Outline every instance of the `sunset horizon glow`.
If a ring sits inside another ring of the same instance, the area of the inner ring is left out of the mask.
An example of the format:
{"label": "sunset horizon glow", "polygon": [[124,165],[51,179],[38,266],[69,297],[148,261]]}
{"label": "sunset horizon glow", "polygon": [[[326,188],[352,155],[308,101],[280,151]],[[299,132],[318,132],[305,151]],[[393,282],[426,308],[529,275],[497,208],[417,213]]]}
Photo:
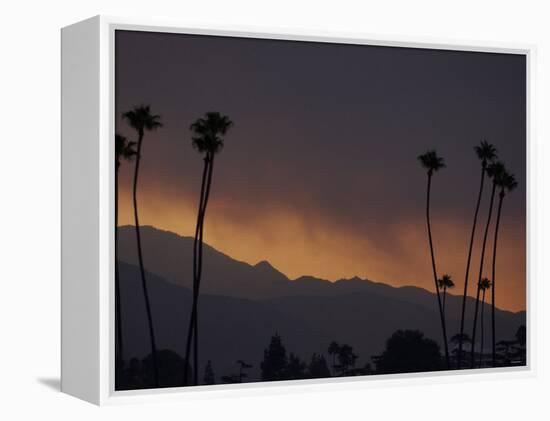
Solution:
{"label": "sunset horizon glow", "polygon": [[[401,250],[408,249],[411,242],[417,245],[411,249],[421,256],[413,271],[405,273],[390,263],[393,259],[366,239],[362,241],[354,239],[351,233],[333,234],[331,230],[319,230],[319,225],[314,223],[308,228],[306,218],[292,217],[279,212],[271,218],[267,218],[264,223],[250,226],[250,230],[243,230],[243,224],[231,225],[223,216],[224,205],[217,203],[214,196],[210,205],[208,222],[205,226],[204,243],[236,260],[244,262],[253,266],[262,261],[266,261],[292,281],[304,276],[311,276],[332,282],[356,277],[390,285],[394,287],[413,286],[435,292],[429,260],[428,240],[424,225],[417,227],[409,227],[403,230]],[[196,206],[191,201],[179,206],[177,200],[161,211],[157,199],[147,200],[148,193],[142,193],[140,204],[140,225],[171,232],[183,237],[193,238],[196,220]],[[447,293],[451,295],[462,295],[464,272],[470,227],[450,227],[443,233],[444,224],[436,220],[433,224],[436,251],[442,266],[453,270],[439,271],[439,277],[444,273],[450,273],[457,287]],[[504,273],[500,277],[500,292],[497,296],[498,308],[515,312],[526,310],[524,297],[519,294],[509,296],[503,293],[515,279]],[[134,226],[133,211],[130,192],[120,192],[120,203],[119,226]],[[470,271],[468,296],[475,298],[475,279],[478,275],[480,257],[476,251],[480,247],[482,234],[478,228]],[[461,236],[461,241],[450,250],[441,250],[442,238]],[[499,254],[502,262],[515,252],[502,246]],[[489,243],[485,264],[484,276],[490,276]],[[522,269],[514,271],[517,280],[521,275]],[[345,257],[337,253],[346,247]],[[306,239],[306,232],[314,238]],[[292,243],[297,249],[287,248]],[[459,258],[454,257],[452,253],[459,253]],[[269,232],[273,226],[275,233]],[[510,235],[507,231],[502,237]],[[513,289],[521,288],[520,284]]]}

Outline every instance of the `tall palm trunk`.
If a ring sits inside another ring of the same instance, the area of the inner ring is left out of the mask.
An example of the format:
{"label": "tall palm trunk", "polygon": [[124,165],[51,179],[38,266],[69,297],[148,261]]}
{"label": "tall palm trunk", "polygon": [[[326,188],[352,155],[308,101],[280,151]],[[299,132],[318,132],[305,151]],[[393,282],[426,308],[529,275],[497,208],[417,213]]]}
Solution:
{"label": "tall palm trunk", "polygon": [[197,287],[197,267],[199,234],[202,221],[202,217],[203,207],[205,188],[209,164],[207,158],[205,158],[201,182],[201,187],[197,217],[196,227],[194,239],[193,252],[193,284],[192,307],[187,335],[184,374],[184,384],[188,386],[191,345],[194,335],[195,321],[195,295]]}
{"label": "tall palm trunk", "polygon": [[483,270],[484,260],[487,238],[491,220],[493,207],[494,199],[496,188],[496,184],[494,181],[490,199],[489,210],[486,224],[482,246],[481,254],[480,267],[478,279],[474,317],[472,337],[471,358],[471,368],[474,368],[475,364],[475,344],[476,340],[477,320],[479,307],[480,289],[480,284],[483,274]]}
{"label": "tall palm trunk", "polygon": [[504,197],[504,193],[502,192],[500,193],[495,230],[493,248],[492,273],[491,309],[491,319],[492,341],[492,364],[494,368],[496,365],[496,344],[495,321],[495,287],[496,265],[496,257],[497,251],[498,235],[501,213],[502,206]]}
{"label": "tall palm trunk", "polygon": [[119,273],[119,268],[117,255],[118,249],[118,164],[117,162],[115,172],[115,218],[114,222],[115,232],[115,301],[116,311],[115,315],[116,319],[116,345],[115,349],[116,355],[115,362],[116,360],[115,375],[116,375],[115,384],[117,387],[121,385],[122,379],[122,365],[124,356],[123,349],[122,327],[121,308],[120,286]]}
{"label": "tall palm trunk", "polygon": [[147,285],[143,260],[138,212],[137,199],[137,189],[141,154],[141,150],[143,139],[143,132],[140,132],[139,135],[134,176],[133,193],[134,214],[137,243],[139,265],[141,277],[143,293],[144,294],[149,330],[150,341],[151,347],[154,373],[155,385],[157,388],[159,385],[158,365],[157,356],[157,352],[153,321]]}
{"label": "tall palm trunk", "polygon": [[445,309],[446,299],[446,291],[447,287],[445,285],[443,288],[443,312],[444,320],[446,320],[446,313]]}
{"label": "tall palm trunk", "polygon": [[186,358],[185,356],[186,365],[184,369],[185,384],[188,385],[188,374],[191,346],[192,341],[194,345],[194,384],[198,385],[198,300],[202,270],[203,238],[203,232],[204,220],[211,184],[213,168],[213,156],[206,155],[201,184],[201,193],[199,203],[199,208],[195,233],[193,269],[194,274],[193,287],[193,301],[186,346]]}
{"label": "tall palm trunk", "polygon": [[432,174],[428,173],[427,191],[426,214],[428,232],[430,249],[433,273],[434,280],[436,291],[441,323],[443,335],[443,339],[445,348],[445,354],[447,369],[450,369],[450,363],[447,339],[446,327],[442,305],[437,277],[436,264],[434,254],[430,220],[430,204],[431,182]]}
{"label": "tall palm trunk", "polygon": [[197,275],[197,282],[194,301],[195,302],[194,311],[195,315],[194,320],[194,329],[195,333],[194,342],[194,384],[198,385],[198,340],[199,336],[198,321],[198,306],[200,286],[202,275],[203,240],[204,223],[208,201],[210,193],[214,163],[214,156],[212,153],[209,160],[208,178],[207,179],[201,220],[200,233],[199,246]]}
{"label": "tall palm trunk", "polygon": [[460,370],[462,363],[463,338],[464,336],[464,326],[466,306],[468,286],[469,274],[473,246],[478,216],[484,185],[484,181],[486,169],[486,165],[482,165],[482,169],[480,185],[474,216],[473,224],[471,234],[468,255],[466,267],[464,287],[461,316],[460,330],[458,352],[457,366]]}
{"label": "tall palm trunk", "polygon": [[482,303],[480,321],[480,331],[481,337],[480,352],[479,365],[480,369],[482,367],[482,363],[484,348],[484,318],[485,296],[485,289],[483,289],[482,294]]}

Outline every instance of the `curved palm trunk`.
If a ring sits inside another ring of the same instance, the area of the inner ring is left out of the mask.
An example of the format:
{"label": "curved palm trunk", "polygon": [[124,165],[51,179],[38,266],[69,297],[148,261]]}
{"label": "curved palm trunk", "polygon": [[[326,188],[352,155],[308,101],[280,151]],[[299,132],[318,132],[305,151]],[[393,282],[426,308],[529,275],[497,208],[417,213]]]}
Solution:
{"label": "curved palm trunk", "polygon": [[445,321],[446,319],[446,313],[445,309],[446,299],[446,291],[447,287],[445,285],[443,288],[443,316]]}
{"label": "curved palm trunk", "polygon": [[[198,337],[199,333],[198,328],[198,305],[200,281],[202,273],[202,262],[203,240],[203,229],[204,225],[205,203],[203,207],[200,225],[198,244],[197,271],[197,279],[194,291],[192,315],[193,330],[194,334],[193,341],[193,354],[194,358],[193,363],[193,384],[198,386]],[[205,196],[205,202],[206,200],[206,194]]]}
{"label": "curved palm trunk", "polygon": [[484,310],[485,304],[485,288],[482,293],[482,303],[480,321],[480,331],[481,337],[480,352],[479,365],[480,369],[482,367],[482,363],[484,348]]}
{"label": "curved palm trunk", "polygon": [[198,340],[199,335],[198,322],[198,306],[200,287],[202,272],[203,241],[204,223],[212,180],[212,176],[214,164],[214,155],[211,155],[209,161],[208,180],[207,178],[202,214],[200,230],[199,246],[197,275],[197,282],[194,301],[195,305],[194,306],[194,329],[195,333],[194,342],[194,384],[198,385]]}
{"label": "curved palm trunk", "polygon": [[157,357],[157,352],[155,336],[150,303],[144,267],[141,243],[140,228],[138,215],[137,198],[137,188],[139,173],[139,169],[141,153],[141,149],[143,138],[143,133],[139,133],[135,169],[134,176],[133,195],[134,215],[137,244],[139,265],[141,277],[143,293],[144,294],[149,331],[152,355],[154,373],[155,385],[157,388],[159,385],[158,364]]}
{"label": "curved palm trunk", "polygon": [[493,186],[490,200],[489,209],[485,230],[484,235],[481,253],[480,268],[479,272],[477,289],[476,298],[476,302],[474,314],[473,330],[472,334],[471,361],[471,368],[474,368],[475,364],[475,344],[476,340],[477,320],[479,308],[480,288],[480,282],[482,278],[483,274],[483,270],[484,260],[487,238],[491,220],[493,207],[494,199],[496,188],[496,183],[493,182]]}
{"label": "curved palm trunk", "polygon": [[116,323],[115,327],[116,331],[116,345],[115,349],[116,355],[115,361],[116,361],[115,373],[116,377],[115,382],[116,387],[120,386],[122,382],[122,365],[124,356],[123,349],[122,326],[121,309],[121,305],[119,273],[119,268],[117,256],[118,232],[118,163],[115,169],[115,216],[114,220],[115,238],[115,299],[116,313],[115,311]]}
{"label": "curved palm trunk", "polygon": [[[194,345],[194,384],[198,386],[198,302],[202,272],[203,236],[204,220],[211,187],[214,159],[214,155],[206,155],[205,164],[201,189],[201,201],[197,224],[195,237],[194,260],[194,276],[193,299],[192,311],[188,334],[188,341],[186,347],[186,362],[190,361],[189,360],[191,340]],[[185,374],[186,384],[188,379],[188,373]],[[188,371],[188,363],[184,369]]]}
{"label": "curved palm trunk", "polygon": [[498,235],[501,213],[504,196],[504,192],[501,192],[499,200],[495,230],[493,248],[492,272],[491,311],[491,319],[492,341],[492,366],[495,367],[496,365],[496,344],[495,321],[495,288],[496,266],[496,259],[498,239]]}
{"label": "curved palm trunk", "polygon": [[437,277],[436,264],[434,254],[430,220],[430,201],[431,183],[431,179],[432,175],[428,174],[427,194],[426,211],[427,226],[428,230],[429,241],[433,272],[434,280],[436,291],[442,329],[447,369],[450,369],[450,362],[448,348],[447,338],[446,327],[442,305]]}
{"label": "curved palm trunk", "polygon": [[203,206],[207,176],[209,165],[209,161],[205,157],[202,177],[198,211],[193,250],[193,285],[192,308],[190,317],[186,343],[186,348],[184,374],[184,384],[188,386],[191,345],[194,336],[195,322],[196,315],[195,314],[197,282],[198,276],[198,245],[200,238],[200,233],[202,222]]}
{"label": "curved palm trunk", "polygon": [[461,316],[460,331],[458,351],[457,362],[457,366],[460,370],[462,363],[463,338],[464,336],[464,326],[466,306],[468,286],[469,274],[473,245],[479,210],[484,186],[485,170],[485,166],[482,167],[480,186],[475,210],[473,223],[470,240],[467,262],[466,267],[464,287]]}

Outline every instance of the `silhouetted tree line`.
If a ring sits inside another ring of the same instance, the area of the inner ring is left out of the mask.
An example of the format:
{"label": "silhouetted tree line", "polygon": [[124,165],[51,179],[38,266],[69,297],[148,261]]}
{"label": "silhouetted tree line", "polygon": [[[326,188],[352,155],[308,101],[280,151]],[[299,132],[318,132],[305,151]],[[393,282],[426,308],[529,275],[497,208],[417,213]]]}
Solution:
{"label": "silhouetted tree line", "polygon": [[[280,334],[273,335],[260,363],[260,381],[272,381],[309,379],[386,374],[439,371],[446,369],[446,361],[437,342],[427,337],[419,330],[397,330],[386,341],[384,351],[379,355],[371,356],[372,365],[368,362],[357,368],[356,363],[359,358],[354,352],[352,346],[332,341],[327,348],[327,352],[331,359],[331,365],[322,353],[313,353],[308,360],[302,360],[297,354],[287,351]],[[174,387],[185,386],[185,382],[181,374],[184,370],[185,358],[170,350],[161,350],[157,352],[158,372],[158,386],[155,377],[154,361],[151,353],[143,359],[132,358],[127,365],[124,361],[121,366],[118,389],[125,390],[158,387]],[[526,326],[519,326],[514,339],[497,342],[497,362],[502,366],[524,365],[526,357]],[[236,371],[220,376],[218,382],[215,374],[213,361],[209,360],[205,366],[202,385],[242,383],[259,380],[249,376],[249,370],[255,366],[243,360],[236,360]],[[489,366],[492,354],[480,355],[476,354],[484,366]],[[457,345],[460,339],[458,333],[449,340],[454,345],[453,356],[457,355]],[[464,335],[463,344],[471,344],[470,336]],[[192,376],[193,367],[187,367]]]}
{"label": "silhouetted tree line", "polygon": [[[261,379],[265,381],[290,380],[301,379],[309,379],[330,377],[334,374],[340,376],[359,375],[368,373],[355,368],[355,362],[358,358],[353,352],[353,348],[348,345],[339,346],[334,340],[329,346],[328,351],[334,358],[333,369],[335,373],[332,373],[323,354],[313,353],[308,361],[304,361],[297,355],[291,352],[288,354],[279,334],[275,334],[271,339],[269,346],[265,349],[263,359],[260,365],[261,369]],[[338,359],[339,364],[334,363]]]}
{"label": "silhouetted tree line", "polygon": [[526,365],[526,342],[527,338],[526,333],[526,327],[523,325],[519,327],[513,340],[506,340],[500,341],[496,344],[497,358],[499,365],[503,366]]}
{"label": "silhouetted tree line", "polygon": [[131,358],[127,364],[124,360],[120,368],[120,376],[118,380],[117,389],[121,390],[144,389],[156,387],[179,387],[185,385],[182,374],[184,370],[185,361],[180,355],[173,351],[169,350],[158,350],[156,360],[150,352],[144,359]]}

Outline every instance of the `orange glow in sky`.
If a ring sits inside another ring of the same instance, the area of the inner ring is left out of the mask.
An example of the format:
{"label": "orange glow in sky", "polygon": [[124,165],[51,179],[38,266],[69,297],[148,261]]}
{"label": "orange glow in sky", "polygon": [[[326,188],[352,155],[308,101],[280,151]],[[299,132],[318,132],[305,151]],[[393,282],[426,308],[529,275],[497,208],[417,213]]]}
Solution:
{"label": "orange glow in sky", "polygon": [[[291,279],[306,275],[332,280],[357,276],[396,286],[413,285],[434,291],[426,231],[424,226],[403,221],[385,229],[384,236],[392,240],[386,244],[378,244],[372,239],[380,237],[381,233],[374,226],[371,238],[367,237],[311,214],[299,214],[283,209],[270,209],[252,219],[243,220],[232,216],[238,203],[224,203],[216,198],[214,194],[209,204],[205,229],[205,242],[235,259],[253,264],[265,259]],[[500,308],[516,311],[525,310],[525,260],[520,257],[525,249],[525,242],[520,231],[516,233],[511,225],[502,229],[498,252],[497,279],[499,283],[496,299]],[[149,225],[185,236],[193,236],[196,219],[196,205],[192,199],[181,199],[153,190],[140,192],[140,224]],[[450,273],[457,287],[449,293],[459,295],[463,287],[465,266],[470,227],[457,226],[453,221],[434,220],[432,227],[439,274]],[[119,225],[133,224],[133,218],[130,192],[123,190],[120,194]],[[474,285],[479,269],[479,245],[481,241],[482,230],[478,227],[478,237],[472,259],[470,284]],[[492,247],[490,241],[486,252],[485,275],[490,277]],[[473,285],[468,293],[475,296]]]}

